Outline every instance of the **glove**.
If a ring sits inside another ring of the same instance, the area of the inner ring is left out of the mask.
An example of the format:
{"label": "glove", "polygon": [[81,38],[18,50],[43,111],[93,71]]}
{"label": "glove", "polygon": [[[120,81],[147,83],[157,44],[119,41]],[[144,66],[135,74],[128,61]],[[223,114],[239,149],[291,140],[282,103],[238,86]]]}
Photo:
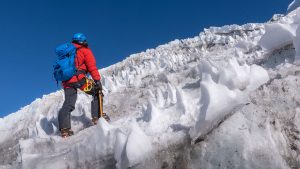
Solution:
{"label": "glove", "polygon": [[98,90],[102,91],[102,85],[100,80],[96,80],[98,81],[95,81],[95,89]]}

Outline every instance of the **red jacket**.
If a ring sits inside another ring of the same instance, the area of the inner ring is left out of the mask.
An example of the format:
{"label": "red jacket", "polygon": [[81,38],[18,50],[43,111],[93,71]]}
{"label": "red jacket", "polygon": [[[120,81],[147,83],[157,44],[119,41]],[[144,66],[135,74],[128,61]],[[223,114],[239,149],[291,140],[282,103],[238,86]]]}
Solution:
{"label": "red jacket", "polygon": [[[76,57],[75,59],[75,63],[77,70],[83,70],[87,72],[88,73],[90,73],[94,81],[95,79],[96,81],[101,79],[101,77],[98,71],[98,69],[96,65],[96,61],[94,56],[90,48],[77,44],[73,43],[77,49]],[[68,88],[67,84],[70,83],[74,83],[79,81],[80,80],[85,77],[85,74],[80,74],[78,75],[74,75],[71,79],[67,81],[63,81],[62,84],[64,88]]]}

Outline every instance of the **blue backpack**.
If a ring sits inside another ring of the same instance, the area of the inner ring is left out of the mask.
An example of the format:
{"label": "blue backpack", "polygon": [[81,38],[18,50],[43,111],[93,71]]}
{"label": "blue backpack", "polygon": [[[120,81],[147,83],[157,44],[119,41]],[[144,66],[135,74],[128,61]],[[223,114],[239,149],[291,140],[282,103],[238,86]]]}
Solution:
{"label": "blue backpack", "polygon": [[57,82],[60,81],[66,81],[70,79],[75,75],[77,71],[75,63],[76,53],[76,47],[71,43],[65,43],[56,47],[55,51],[58,57],[58,58],[53,66],[54,70],[53,75]]}

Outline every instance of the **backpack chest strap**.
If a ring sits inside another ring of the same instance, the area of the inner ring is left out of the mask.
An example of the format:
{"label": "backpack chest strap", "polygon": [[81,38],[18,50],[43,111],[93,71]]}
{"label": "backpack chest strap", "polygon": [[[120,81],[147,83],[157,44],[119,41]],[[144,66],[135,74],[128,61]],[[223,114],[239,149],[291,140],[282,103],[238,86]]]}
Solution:
{"label": "backpack chest strap", "polygon": [[85,70],[77,70],[75,75],[78,76],[80,74],[87,74],[87,71]]}

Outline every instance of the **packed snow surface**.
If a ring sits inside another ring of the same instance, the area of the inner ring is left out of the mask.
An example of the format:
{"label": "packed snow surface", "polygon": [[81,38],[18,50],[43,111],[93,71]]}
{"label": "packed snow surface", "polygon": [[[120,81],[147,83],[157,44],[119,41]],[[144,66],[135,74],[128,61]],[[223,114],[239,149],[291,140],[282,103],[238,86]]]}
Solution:
{"label": "packed snow surface", "polygon": [[[63,103],[64,97],[62,90],[46,95],[15,113],[0,119],[0,168],[54,168],[58,169],[73,168],[112,168],[125,169],[129,167],[134,168],[168,168],[171,163],[178,167],[184,165],[189,168],[288,168],[294,165],[289,158],[296,155],[288,153],[287,139],[278,128],[282,126],[281,122],[287,122],[286,118],[300,116],[294,113],[284,115],[283,111],[278,111],[285,105],[292,109],[291,112],[300,112],[300,107],[296,105],[298,97],[292,91],[299,93],[297,70],[293,62],[300,58],[299,26],[300,10],[298,9],[285,16],[279,17],[274,21],[263,24],[253,24],[224,26],[219,28],[213,27],[206,29],[194,38],[173,41],[165,45],[133,55],[121,62],[104,69],[99,70],[102,75],[102,81],[104,88],[104,111],[111,116],[112,121],[108,123],[102,118],[96,126],[91,126],[90,107],[91,97],[79,91],[75,109],[72,113],[72,125],[75,135],[64,140],[58,134],[57,114]],[[277,98],[284,95],[290,102],[286,103],[282,100],[271,98],[276,95]],[[286,84],[283,92],[274,89],[282,83]],[[188,161],[176,159],[185,155]],[[282,120],[271,118],[281,116]],[[286,131],[296,131],[287,127]],[[294,45],[295,50],[288,45]],[[271,122],[265,125],[265,121]]]}

